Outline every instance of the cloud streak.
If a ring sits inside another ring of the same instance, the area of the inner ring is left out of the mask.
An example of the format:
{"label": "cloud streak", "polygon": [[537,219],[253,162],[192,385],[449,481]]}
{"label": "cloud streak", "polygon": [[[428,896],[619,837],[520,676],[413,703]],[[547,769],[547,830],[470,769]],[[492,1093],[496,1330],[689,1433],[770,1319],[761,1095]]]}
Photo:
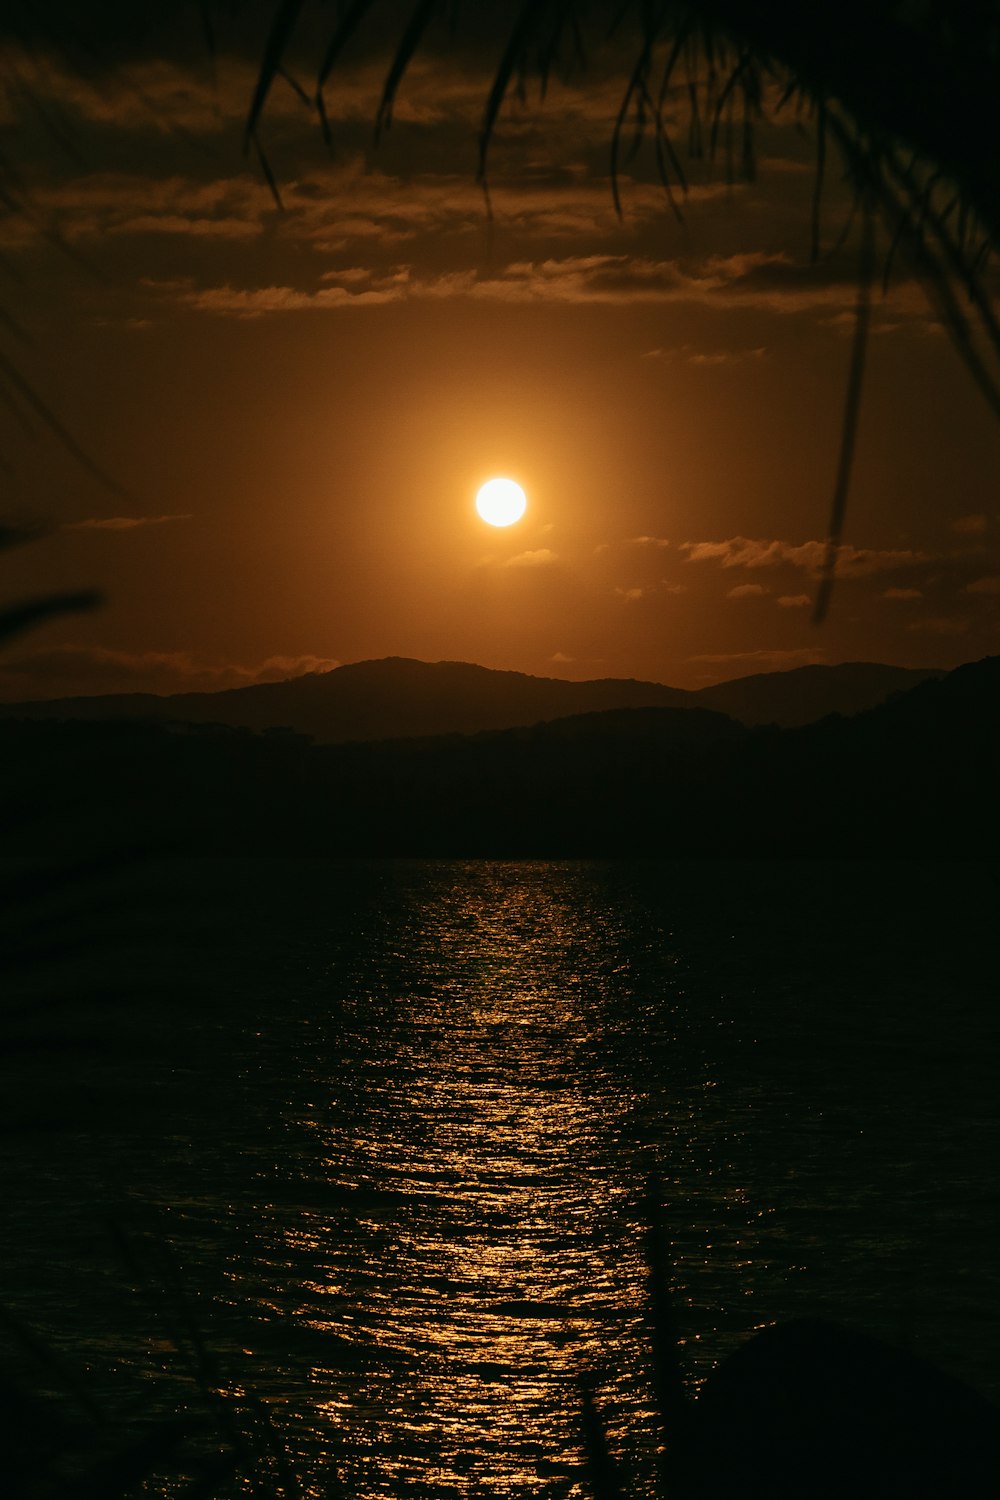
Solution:
{"label": "cloud streak", "polygon": [[[680,544],[680,550],[686,553],[688,562],[715,562],[725,569],[737,568],[751,570],[784,566],[799,569],[813,576],[821,572],[826,552],[826,544],[818,539],[796,544],[781,540],[754,539],[739,536],[717,542],[688,542]],[[838,551],[837,570],[839,576],[856,578],[930,562],[930,554],[908,549],[866,549],[845,545]]]}
{"label": "cloud streak", "polygon": [[715,666],[734,667],[745,670],[748,674],[756,671],[783,670],[798,666],[820,664],[825,660],[825,653],[822,648],[803,647],[784,649],[760,649],[735,653],[701,654],[687,658],[688,662]]}
{"label": "cloud streak", "polygon": [[549,549],[542,548],[523,552],[510,558],[504,563],[504,567],[519,569],[545,567],[554,564],[558,561],[557,554]]}
{"label": "cloud streak", "polygon": [[985,513],[973,513],[955,519],[952,523],[952,528],[955,533],[964,537],[980,537],[986,534],[989,528],[989,520]]}
{"label": "cloud streak", "polygon": [[176,513],[149,517],[129,517],[125,516],[105,517],[93,517],[74,522],[63,523],[63,530],[88,530],[120,532],[137,530],[193,519],[192,513]]}
{"label": "cloud streak", "polygon": [[191,691],[215,691],[332,670],[341,664],[337,660],[313,655],[271,656],[254,666],[213,661],[187,651],[133,652],[96,645],[63,644],[29,651],[5,659],[0,670],[0,690],[6,700],[124,692],[181,693]]}
{"label": "cloud streak", "polygon": [[[388,272],[351,266],[322,278],[334,285],[294,287],[287,285],[237,287],[229,284],[182,291],[178,300],[195,310],[240,318],[295,310],[355,307],[405,300],[498,302],[511,305],[616,306],[677,303],[763,310],[787,315],[854,301],[855,287],[850,279],[819,278],[812,267],[797,267],[785,256],[759,253],[710,258],[700,263],[600,254],[530,262],[511,262],[498,275],[482,275],[472,268],[436,275],[403,264]],[[730,355],[691,355],[693,362],[707,365],[731,363]],[[348,222],[381,235],[378,218],[359,220],[356,213]],[[342,235],[338,247],[343,248],[348,237]]]}

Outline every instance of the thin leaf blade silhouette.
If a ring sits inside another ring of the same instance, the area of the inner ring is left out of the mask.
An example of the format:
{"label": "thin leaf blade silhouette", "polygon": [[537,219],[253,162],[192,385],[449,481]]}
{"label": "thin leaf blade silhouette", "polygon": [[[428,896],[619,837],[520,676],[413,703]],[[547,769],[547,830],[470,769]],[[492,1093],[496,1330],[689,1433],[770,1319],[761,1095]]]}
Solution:
{"label": "thin leaf blade silhouette", "polygon": [[94,590],[82,590],[31,599],[0,611],[0,644],[49,619],[66,614],[92,610],[102,603],[102,595]]}

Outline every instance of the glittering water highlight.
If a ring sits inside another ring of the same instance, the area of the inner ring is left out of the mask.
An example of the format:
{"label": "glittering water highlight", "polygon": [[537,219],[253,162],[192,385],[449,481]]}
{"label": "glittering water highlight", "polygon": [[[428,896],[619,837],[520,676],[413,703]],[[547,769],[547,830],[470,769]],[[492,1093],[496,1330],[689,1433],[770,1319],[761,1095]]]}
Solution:
{"label": "glittering water highlight", "polygon": [[[648,1180],[656,1181],[673,1250],[672,1287],[692,1384],[755,1326],[802,1311],[844,1317],[939,1357],[979,1358],[980,1385],[990,1376],[986,1333],[956,1348],[956,1329],[996,1308],[989,1231],[998,1196],[982,1165],[1000,1156],[989,1072],[996,1056],[996,1020],[954,957],[955,931],[902,973],[921,916],[912,902],[890,931],[854,879],[819,890],[789,868],[757,873],[623,865],[448,863],[204,868],[192,875],[214,924],[177,962],[178,978],[202,975],[197,1005],[186,1008],[182,1060],[167,1047],[144,1058],[147,1115],[131,1102],[128,1129],[65,1131],[41,1188],[22,1159],[22,1257],[11,1273],[39,1320],[87,1355],[109,1389],[171,1390],[170,1338],[82,1285],[79,1252],[95,1202],[150,1214],[181,1260],[203,1327],[231,1381],[269,1402],[308,1494],[321,1495],[331,1461],[357,1497],[580,1495],[579,1377],[593,1372],[612,1439],[636,1495],[649,1494],[657,1432],[648,1387],[644,1231]],[[30,1233],[58,1201],[65,1236],[40,1273]],[[958,1243],[965,1273],[948,1279]]]}

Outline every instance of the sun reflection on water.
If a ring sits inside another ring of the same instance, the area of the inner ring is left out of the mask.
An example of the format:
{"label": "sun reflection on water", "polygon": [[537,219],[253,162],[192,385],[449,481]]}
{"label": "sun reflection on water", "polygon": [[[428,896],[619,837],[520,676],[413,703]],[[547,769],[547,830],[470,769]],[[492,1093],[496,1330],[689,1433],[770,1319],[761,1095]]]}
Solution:
{"label": "sun reflection on water", "polygon": [[[299,1318],[314,1330],[334,1335],[349,1359],[314,1365],[311,1379],[331,1392],[320,1407],[338,1433],[354,1495],[570,1495],[581,1493],[572,1473],[579,1465],[578,1378],[583,1369],[601,1369],[612,1429],[627,1417],[631,1443],[648,1415],[642,1336],[644,1266],[637,1227],[638,1164],[622,1160],[622,1124],[637,1103],[621,1077],[602,1062],[590,1012],[613,943],[534,880],[511,879],[510,873],[446,888],[433,908],[415,911],[408,941],[393,952],[401,983],[384,1039],[384,1055],[355,1098],[353,1128],[345,1131],[341,1111],[318,1109],[308,1123],[322,1144],[324,1168],[339,1215],[316,1265],[316,1237],[289,1231],[289,1260],[312,1259],[319,1274],[301,1280]],[[341,1080],[328,1079],[332,1100]]]}
{"label": "sun reflection on water", "polygon": [[[186,1330],[194,1327],[224,1386],[270,1414],[306,1495],[329,1500],[334,1463],[352,1500],[579,1496],[578,1371],[593,1368],[615,1453],[635,1457],[622,1488],[650,1500],[652,1431],[643,1328],[642,1200],[650,1171],[662,1186],[674,1305],[688,1378],[696,1382],[758,1327],[794,1316],[845,1318],[996,1393],[995,1282],[997,1009],[961,965],[971,909],[979,932],[993,933],[995,900],[973,879],[959,883],[932,962],[910,936],[941,922],[940,881],[917,870],[896,900],[901,926],[885,952],[885,872],[834,874],[818,900],[815,869],[575,863],[385,862],[219,866],[192,872],[217,918],[211,947],[182,962],[156,945],[149,958],[205,1003],[162,1017],[181,1045],[120,1058],[105,1105],[120,1124],[8,1136],[4,1279],[9,1308],[59,1349],[73,1350],[101,1399],[148,1422],[204,1401]],[[94,1214],[117,1206],[158,1276],[175,1267],[153,1302],[135,1298],[97,1253]],[[148,1084],[149,1108],[136,1118],[137,1078]],[[191,1298],[182,1318],[175,1287],[181,1282]]]}

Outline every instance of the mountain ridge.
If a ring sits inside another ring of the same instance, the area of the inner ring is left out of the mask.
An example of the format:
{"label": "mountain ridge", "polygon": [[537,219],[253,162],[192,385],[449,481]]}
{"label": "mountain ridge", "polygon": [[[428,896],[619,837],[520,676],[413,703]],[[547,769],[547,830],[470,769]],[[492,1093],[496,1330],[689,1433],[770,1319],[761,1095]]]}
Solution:
{"label": "mountain ridge", "polygon": [[922,681],[945,675],[932,669],[902,668],[872,662],[817,665],[751,675],[691,691],[634,678],[605,677],[575,681],[496,669],[459,661],[429,662],[396,656],[362,661],[273,683],[250,684],[217,691],[170,694],[127,693],[0,704],[0,717],[40,719],[127,719],[198,724],[223,724],[259,732],[283,727],[330,744],[497,730],[620,708],[699,708],[722,712],[748,726],[770,723],[792,728],[837,713],[857,714]]}
{"label": "mountain ridge", "polygon": [[18,816],[11,830],[15,849],[74,851],[87,825],[97,843],[126,838],[166,852],[436,858],[770,857],[985,857],[1000,843],[1000,805],[995,768],[1000,760],[1000,656],[969,664],[851,717],[835,715],[798,728],[745,727],[715,710],[666,707],[619,709],[475,734],[316,745],[295,733],[262,734],[218,724],[194,726],[173,722],[8,720],[0,737],[7,785],[17,788]]}

